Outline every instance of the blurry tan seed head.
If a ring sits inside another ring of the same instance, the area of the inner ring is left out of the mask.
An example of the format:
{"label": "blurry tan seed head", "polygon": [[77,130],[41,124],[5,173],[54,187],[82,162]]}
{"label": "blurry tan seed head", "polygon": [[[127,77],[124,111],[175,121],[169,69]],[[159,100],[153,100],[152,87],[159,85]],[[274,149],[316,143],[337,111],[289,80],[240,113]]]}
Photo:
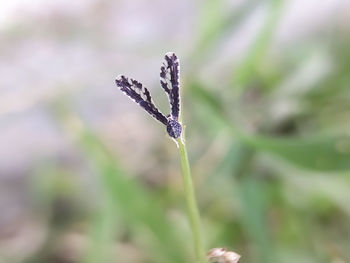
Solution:
{"label": "blurry tan seed head", "polygon": [[214,257],[219,257],[223,256],[226,252],[226,249],[222,248],[214,248],[210,250],[209,250],[207,254],[209,258]]}
{"label": "blurry tan seed head", "polygon": [[210,250],[209,250],[207,254],[208,260],[212,263],[225,263],[223,257],[226,252],[226,249],[222,248],[214,248]]}
{"label": "blurry tan seed head", "polygon": [[241,256],[238,254],[234,252],[230,251],[226,251],[226,249],[222,248],[213,248],[207,253],[208,259],[211,263],[238,263]]}
{"label": "blurry tan seed head", "polygon": [[226,252],[224,256],[225,263],[238,263],[241,256],[238,254],[234,252],[230,251],[228,252]]}

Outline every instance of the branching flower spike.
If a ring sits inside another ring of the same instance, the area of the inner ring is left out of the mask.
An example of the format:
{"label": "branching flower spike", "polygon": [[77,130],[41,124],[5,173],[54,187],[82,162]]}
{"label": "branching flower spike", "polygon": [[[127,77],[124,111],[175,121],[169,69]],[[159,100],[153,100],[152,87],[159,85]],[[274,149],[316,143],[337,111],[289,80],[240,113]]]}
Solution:
{"label": "branching flower spike", "polygon": [[128,78],[122,75],[118,76],[115,81],[118,88],[138,104],[152,116],[157,120],[164,124],[170,137],[176,139],[180,137],[182,130],[182,126],[179,122],[180,104],[179,87],[180,89],[180,72],[179,61],[176,55],[172,51],[165,54],[164,61],[161,66],[160,71],[160,82],[161,86],[167,94],[169,99],[171,114],[166,117],[161,113],[155,105],[147,88],[145,87],[139,82],[131,78]]}
{"label": "branching flower spike", "polygon": [[[184,187],[184,191],[186,200],[189,223],[193,237],[193,246],[195,258],[197,263],[207,263],[202,240],[202,234],[200,224],[200,215],[198,209],[195,193],[192,180],[189,161],[185,142],[183,129],[181,124],[179,121],[180,117],[180,74],[179,61],[177,57],[173,52],[165,53],[165,58],[160,69],[160,84],[162,88],[168,96],[170,107],[170,113],[167,117],[160,112],[153,102],[149,91],[139,82],[133,79],[121,75],[115,80],[118,88],[139,105],[157,120],[164,124],[169,135],[174,141],[178,147],[181,164]],[[235,262],[228,262],[231,263],[237,263]]]}

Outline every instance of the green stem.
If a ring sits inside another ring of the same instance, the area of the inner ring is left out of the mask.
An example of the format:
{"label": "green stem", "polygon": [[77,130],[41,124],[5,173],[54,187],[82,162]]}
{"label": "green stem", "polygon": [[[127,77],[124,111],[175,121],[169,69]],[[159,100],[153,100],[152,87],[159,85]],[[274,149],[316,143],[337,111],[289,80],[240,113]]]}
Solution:
{"label": "green stem", "polygon": [[184,135],[177,139],[177,140],[181,162],[183,180],[186,200],[189,220],[192,233],[193,237],[196,260],[201,263],[205,263],[206,261],[205,257],[205,253],[202,240],[200,222],[200,217],[194,190],[188,158],[184,137]]}

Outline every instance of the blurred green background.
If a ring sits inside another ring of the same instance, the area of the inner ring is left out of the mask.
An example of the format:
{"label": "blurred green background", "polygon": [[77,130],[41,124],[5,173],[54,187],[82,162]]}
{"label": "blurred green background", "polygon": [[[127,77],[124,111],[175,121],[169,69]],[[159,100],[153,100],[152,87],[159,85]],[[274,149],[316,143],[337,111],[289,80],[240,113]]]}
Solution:
{"label": "blurred green background", "polygon": [[167,99],[159,84],[159,68],[165,52],[175,51],[181,62],[182,113],[186,127],[187,143],[201,214],[206,248],[225,247],[242,255],[242,263],[341,263],[350,262],[350,4],[348,0],[277,0],[161,1],[59,0],[49,1],[1,0],[0,7],[0,263],[71,263],[80,262],[171,263],[194,262],[191,236],[186,216],[178,153],[174,143],[167,137],[165,129],[117,90],[113,80],[120,73],[141,81],[151,91],[155,102],[166,115],[169,111]]}

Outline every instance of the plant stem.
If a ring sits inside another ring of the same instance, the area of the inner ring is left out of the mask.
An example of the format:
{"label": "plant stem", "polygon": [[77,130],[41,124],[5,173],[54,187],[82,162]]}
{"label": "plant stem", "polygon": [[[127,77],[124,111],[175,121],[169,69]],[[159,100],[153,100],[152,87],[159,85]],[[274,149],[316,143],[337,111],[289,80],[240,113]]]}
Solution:
{"label": "plant stem", "polygon": [[177,140],[181,162],[183,182],[184,186],[186,201],[187,205],[187,209],[190,225],[193,237],[195,254],[196,260],[201,263],[206,263],[205,254],[201,233],[200,221],[200,217],[194,190],[188,158],[184,137],[184,131],[180,139],[179,137]]}

